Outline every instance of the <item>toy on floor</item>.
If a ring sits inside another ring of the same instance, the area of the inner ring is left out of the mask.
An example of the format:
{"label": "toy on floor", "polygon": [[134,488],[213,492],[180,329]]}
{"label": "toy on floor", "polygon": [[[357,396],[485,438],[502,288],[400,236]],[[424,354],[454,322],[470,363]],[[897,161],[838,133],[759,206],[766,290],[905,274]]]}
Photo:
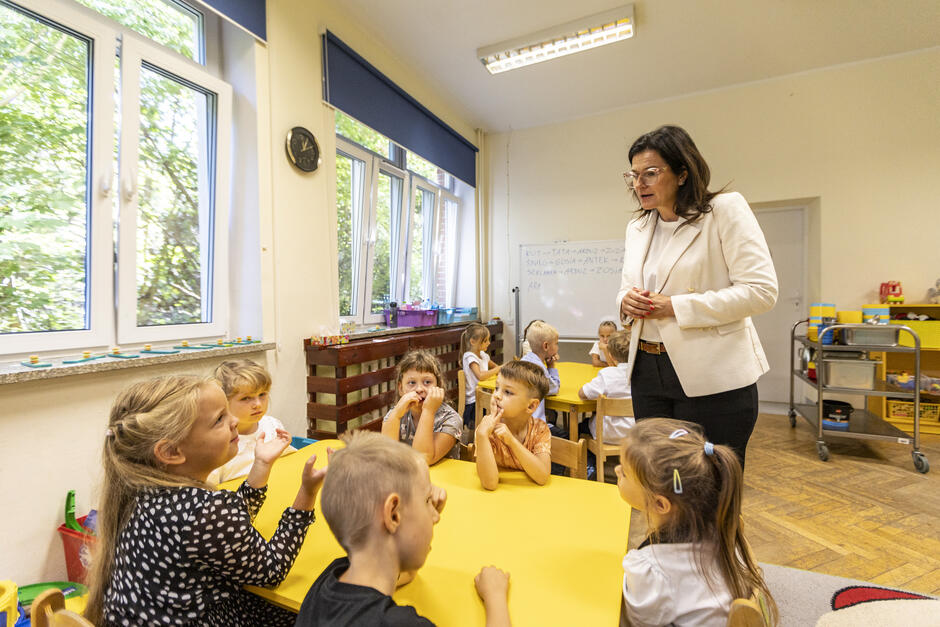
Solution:
{"label": "toy on floor", "polygon": [[901,282],[897,281],[889,281],[881,283],[880,288],[880,302],[884,304],[904,304],[904,299]]}

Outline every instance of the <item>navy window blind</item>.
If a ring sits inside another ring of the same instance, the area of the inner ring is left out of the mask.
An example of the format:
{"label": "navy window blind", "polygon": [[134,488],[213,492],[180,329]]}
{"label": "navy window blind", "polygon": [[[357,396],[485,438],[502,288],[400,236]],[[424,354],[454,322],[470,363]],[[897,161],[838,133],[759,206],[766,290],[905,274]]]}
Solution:
{"label": "navy window blind", "polygon": [[323,36],[324,100],[359,121],[474,187],[477,148],[331,33],[327,31]]}
{"label": "navy window blind", "polygon": [[203,4],[234,23],[240,26],[263,42],[266,41],[266,0],[198,0]]}

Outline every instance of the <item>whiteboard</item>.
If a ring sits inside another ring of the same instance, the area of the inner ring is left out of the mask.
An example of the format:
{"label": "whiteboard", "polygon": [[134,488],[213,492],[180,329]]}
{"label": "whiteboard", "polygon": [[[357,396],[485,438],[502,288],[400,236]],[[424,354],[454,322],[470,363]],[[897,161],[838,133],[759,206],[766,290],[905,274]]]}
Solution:
{"label": "whiteboard", "polygon": [[556,327],[563,338],[596,338],[599,323],[604,319],[619,320],[618,311],[615,301],[620,285],[624,253],[624,239],[595,241],[576,241],[520,246],[520,301],[518,315],[523,329],[531,319],[542,319]]}

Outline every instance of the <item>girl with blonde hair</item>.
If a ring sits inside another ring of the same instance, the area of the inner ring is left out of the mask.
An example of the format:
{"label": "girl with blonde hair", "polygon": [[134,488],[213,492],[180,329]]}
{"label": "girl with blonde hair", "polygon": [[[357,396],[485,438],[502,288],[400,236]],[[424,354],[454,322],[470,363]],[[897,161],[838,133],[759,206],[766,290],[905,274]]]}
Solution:
{"label": "girl with blonde hair", "polygon": [[268,542],[253,528],[252,521],[264,501],[270,467],[289,442],[289,435],[281,429],[273,440],[257,444],[255,463],[238,492],[214,490],[205,482],[210,472],[233,457],[238,447],[237,419],[230,414],[224,393],[214,380],[195,376],[167,376],[133,384],[120,393],[112,406],[103,449],[104,480],[100,505],[98,539],[90,574],[90,594],[85,614],[95,625],[185,624],[190,625],[293,625],[293,615],[242,590],[243,585],[276,586],[289,570],[314,517],[313,506],[326,471],[314,469],[312,456],[302,471],[301,486],[292,507],[284,510],[278,529]]}

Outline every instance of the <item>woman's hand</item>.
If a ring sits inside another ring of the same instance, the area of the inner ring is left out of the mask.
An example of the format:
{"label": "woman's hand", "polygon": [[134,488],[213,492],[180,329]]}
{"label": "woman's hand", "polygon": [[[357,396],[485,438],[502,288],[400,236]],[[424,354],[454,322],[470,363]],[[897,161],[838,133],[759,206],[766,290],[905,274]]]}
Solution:
{"label": "woman's hand", "polygon": [[621,314],[636,319],[658,319],[674,317],[674,312],[671,301],[671,297],[646,290],[639,290],[634,287],[625,294],[621,303]]}

